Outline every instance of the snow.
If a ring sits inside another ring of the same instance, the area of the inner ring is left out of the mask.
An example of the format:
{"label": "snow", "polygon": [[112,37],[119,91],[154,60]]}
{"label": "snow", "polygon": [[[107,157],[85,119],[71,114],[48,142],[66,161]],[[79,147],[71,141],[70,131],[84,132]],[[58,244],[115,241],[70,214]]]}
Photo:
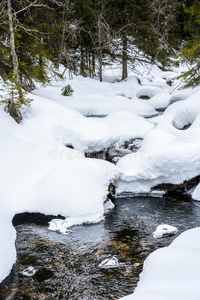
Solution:
{"label": "snow", "polygon": [[192,198],[195,200],[199,200],[200,202],[200,184],[198,184],[196,188],[194,190],[192,194]]}
{"label": "snow", "polygon": [[10,217],[8,212],[3,212],[1,207],[0,222],[0,251],[0,282],[6,277],[8,276],[16,259],[16,254],[15,245],[16,233],[14,228],[12,225],[12,220]]}
{"label": "snow", "polygon": [[[59,103],[66,107],[77,111],[86,116],[91,115],[107,115],[114,112],[122,110],[126,110],[137,114],[141,116],[149,116],[156,115],[156,111],[152,108],[145,104],[141,103],[135,104],[135,102],[126,97],[132,97],[135,89],[138,89],[139,84],[133,84],[132,81],[124,81],[125,93],[122,88],[120,83],[109,84],[108,82],[100,82],[96,80],[91,80],[90,78],[86,78],[79,76],[74,76],[74,79],[68,82],[73,87],[74,93],[72,97],[68,97],[61,95],[61,89],[65,86],[64,82],[52,81],[51,86],[45,87],[41,87],[34,91],[34,95],[36,95],[50,99]],[[131,90],[129,94],[127,94],[127,90]],[[119,96],[120,93],[126,96]]]}
{"label": "snow", "polygon": [[118,260],[117,258],[113,256],[112,258],[108,258],[102,261],[99,265],[100,268],[108,269],[113,268],[117,268],[119,265]]}
{"label": "snow", "polygon": [[139,90],[136,94],[136,97],[139,98],[143,96],[147,96],[147,97],[151,98],[156,95],[157,95],[162,92],[162,89],[158,87],[146,86],[148,87],[144,87]]}
{"label": "snow", "polygon": [[[129,191],[137,193],[140,192],[150,192],[151,188],[161,183],[170,183],[179,184],[186,180],[188,180],[199,175],[200,161],[200,156],[199,152],[200,146],[200,130],[199,132],[200,120],[199,114],[200,110],[199,99],[200,92],[198,91],[183,101],[176,102],[169,106],[163,114],[162,116],[155,117],[150,120],[156,125],[154,129],[146,133],[141,147],[138,152],[129,154],[123,157],[118,161],[117,166],[123,171],[122,180],[119,184],[117,192]],[[192,125],[187,130],[181,130],[184,126],[190,124]]]}
{"label": "snow", "polygon": [[119,111],[108,115],[108,116],[100,120],[106,124],[110,126],[117,134],[120,138],[120,142],[125,141],[130,139],[143,138],[144,138],[145,134],[150,130],[153,129],[154,125],[149,122],[145,119],[131,112],[125,111]]}
{"label": "snow", "polygon": [[199,102],[200,92],[198,92],[196,93],[184,101],[180,107],[179,110],[177,110],[174,117],[173,122],[176,127],[180,129],[184,127],[185,125],[192,124],[195,120],[200,112],[200,104]]}
{"label": "snow", "polygon": [[[180,91],[180,84],[175,78],[182,70],[174,70],[168,73],[162,71],[156,66],[140,66],[137,74],[132,72],[126,81],[115,82],[119,75],[117,71],[108,72],[104,77],[107,81],[101,83],[94,79],[73,76],[73,80],[68,79],[58,80],[52,79],[51,84],[45,87],[38,85],[37,89],[28,96],[33,99],[30,107],[25,110],[23,120],[19,126],[0,106],[0,181],[1,209],[0,218],[1,222],[0,241],[0,282],[8,275],[16,258],[15,242],[16,234],[11,222],[15,214],[25,212],[38,212],[47,214],[64,216],[65,220],[55,219],[50,222],[49,229],[67,234],[70,226],[86,223],[95,223],[103,220],[105,211],[114,206],[110,201],[104,206],[109,184],[114,183],[118,192],[151,192],[152,187],[160,183],[180,183],[200,174],[200,121],[199,88]],[[197,268],[199,259],[197,255],[199,229],[185,233],[175,240],[170,247],[156,251],[147,259],[141,281],[133,297],[138,300],[179,299],[198,299],[196,284],[199,274]],[[143,138],[140,150],[126,155],[119,160],[116,166],[106,161],[85,158],[85,153],[117,148],[124,141]],[[61,94],[62,88],[69,83],[74,91],[73,96],[66,97]],[[192,193],[193,199],[200,200],[200,183]],[[182,275],[183,266],[190,276],[188,288]],[[137,99],[142,94],[149,95],[150,100]],[[173,79],[172,87],[167,85],[168,78]],[[163,115],[158,115],[157,109],[164,109]],[[169,265],[174,272],[171,281]],[[181,263],[183,258],[191,263]],[[181,130],[187,125],[191,125],[187,129]],[[195,267],[192,275],[190,267]],[[193,243],[189,247],[188,240]],[[193,266],[193,258],[197,264]],[[159,298],[161,291],[164,296]],[[191,256],[192,250],[196,255]],[[160,274],[164,269],[165,275]]]}
{"label": "snow", "polygon": [[30,266],[29,267],[25,269],[22,271],[22,275],[30,277],[31,276],[36,275],[34,274],[38,271],[37,270],[33,268],[35,267]]}
{"label": "snow", "polygon": [[153,233],[153,237],[156,238],[160,238],[166,236],[172,235],[178,232],[178,229],[176,227],[166,224],[162,224],[158,226],[157,226],[156,230]]}
{"label": "snow", "polygon": [[135,290],[134,294],[121,298],[125,300],[168,300],[195,300],[200,299],[199,281],[200,277],[200,242],[199,238],[200,232],[200,228],[194,228],[183,233],[172,242],[170,246],[156,250],[145,260],[143,271],[140,276],[140,281]]}
{"label": "snow", "polygon": [[27,209],[41,212],[47,214],[52,215],[52,214],[56,215],[60,213],[68,218],[69,215],[72,218],[83,218],[92,222],[102,219],[103,211],[102,199],[106,199],[108,184],[118,179],[120,173],[116,167],[108,162],[94,159],[85,159],[81,160],[68,161],[59,165],[51,170],[34,186],[27,200]]}

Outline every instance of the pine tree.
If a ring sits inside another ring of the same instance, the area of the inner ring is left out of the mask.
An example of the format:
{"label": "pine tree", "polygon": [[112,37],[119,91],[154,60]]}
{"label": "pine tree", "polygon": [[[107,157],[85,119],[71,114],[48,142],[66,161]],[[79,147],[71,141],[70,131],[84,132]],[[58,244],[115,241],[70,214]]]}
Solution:
{"label": "pine tree", "polygon": [[185,38],[184,45],[181,49],[181,52],[180,57],[187,62],[187,63],[189,67],[189,71],[185,72],[180,76],[184,81],[184,87],[194,87],[199,85],[200,83],[200,58],[199,60],[200,54],[200,2],[199,0],[195,0],[190,2],[188,6],[187,5],[185,9],[186,17],[188,20],[187,24],[185,27],[185,32],[187,33]]}

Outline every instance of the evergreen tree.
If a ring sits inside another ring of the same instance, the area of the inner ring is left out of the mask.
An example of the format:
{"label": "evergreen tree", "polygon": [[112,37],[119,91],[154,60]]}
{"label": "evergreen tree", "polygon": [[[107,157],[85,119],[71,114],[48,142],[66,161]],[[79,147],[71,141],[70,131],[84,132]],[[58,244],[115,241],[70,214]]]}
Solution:
{"label": "evergreen tree", "polygon": [[189,18],[185,30],[187,34],[185,38],[184,45],[181,50],[181,54],[180,57],[186,61],[189,67],[189,71],[186,72],[182,74],[183,75],[179,78],[183,78],[185,87],[194,87],[200,84],[200,28],[200,2],[199,0],[195,0],[193,1],[189,1],[189,4],[185,7],[185,12]]}

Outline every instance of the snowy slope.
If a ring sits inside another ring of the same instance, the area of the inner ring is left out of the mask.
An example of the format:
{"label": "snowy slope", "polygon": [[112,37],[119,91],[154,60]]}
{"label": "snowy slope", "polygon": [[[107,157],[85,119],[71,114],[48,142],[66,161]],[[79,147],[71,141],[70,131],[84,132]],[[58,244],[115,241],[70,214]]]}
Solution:
{"label": "snowy slope", "polygon": [[200,242],[199,238],[200,232],[200,228],[195,228],[185,232],[175,239],[170,246],[156,250],[147,258],[144,264],[144,269],[140,276],[140,281],[134,293],[134,294],[121,298],[124,300],[169,300],[195,300],[200,299],[199,281],[200,279]]}

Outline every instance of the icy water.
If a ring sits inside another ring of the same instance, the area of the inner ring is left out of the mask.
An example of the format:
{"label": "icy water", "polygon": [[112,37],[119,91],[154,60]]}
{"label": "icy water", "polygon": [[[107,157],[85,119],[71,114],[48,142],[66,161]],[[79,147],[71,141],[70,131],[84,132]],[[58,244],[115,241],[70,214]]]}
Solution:
{"label": "icy water", "polygon": [[[72,233],[66,236],[48,230],[47,226],[28,223],[16,226],[17,234],[17,262],[11,274],[0,287],[0,299],[27,299],[70,299],[87,300],[99,299],[114,300],[133,292],[138,282],[145,258],[153,251],[158,248],[169,245],[180,233],[188,229],[200,226],[200,203],[183,198],[178,200],[168,198],[134,197],[130,196],[117,197],[117,206],[105,214],[105,220],[97,224],[72,227]],[[158,225],[163,223],[175,226],[180,230],[177,235],[154,240],[152,233]],[[119,267],[112,269],[100,269],[99,264],[106,258],[114,256],[119,260]],[[23,275],[23,271],[30,266],[36,271],[34,275],[30,276]]]}

